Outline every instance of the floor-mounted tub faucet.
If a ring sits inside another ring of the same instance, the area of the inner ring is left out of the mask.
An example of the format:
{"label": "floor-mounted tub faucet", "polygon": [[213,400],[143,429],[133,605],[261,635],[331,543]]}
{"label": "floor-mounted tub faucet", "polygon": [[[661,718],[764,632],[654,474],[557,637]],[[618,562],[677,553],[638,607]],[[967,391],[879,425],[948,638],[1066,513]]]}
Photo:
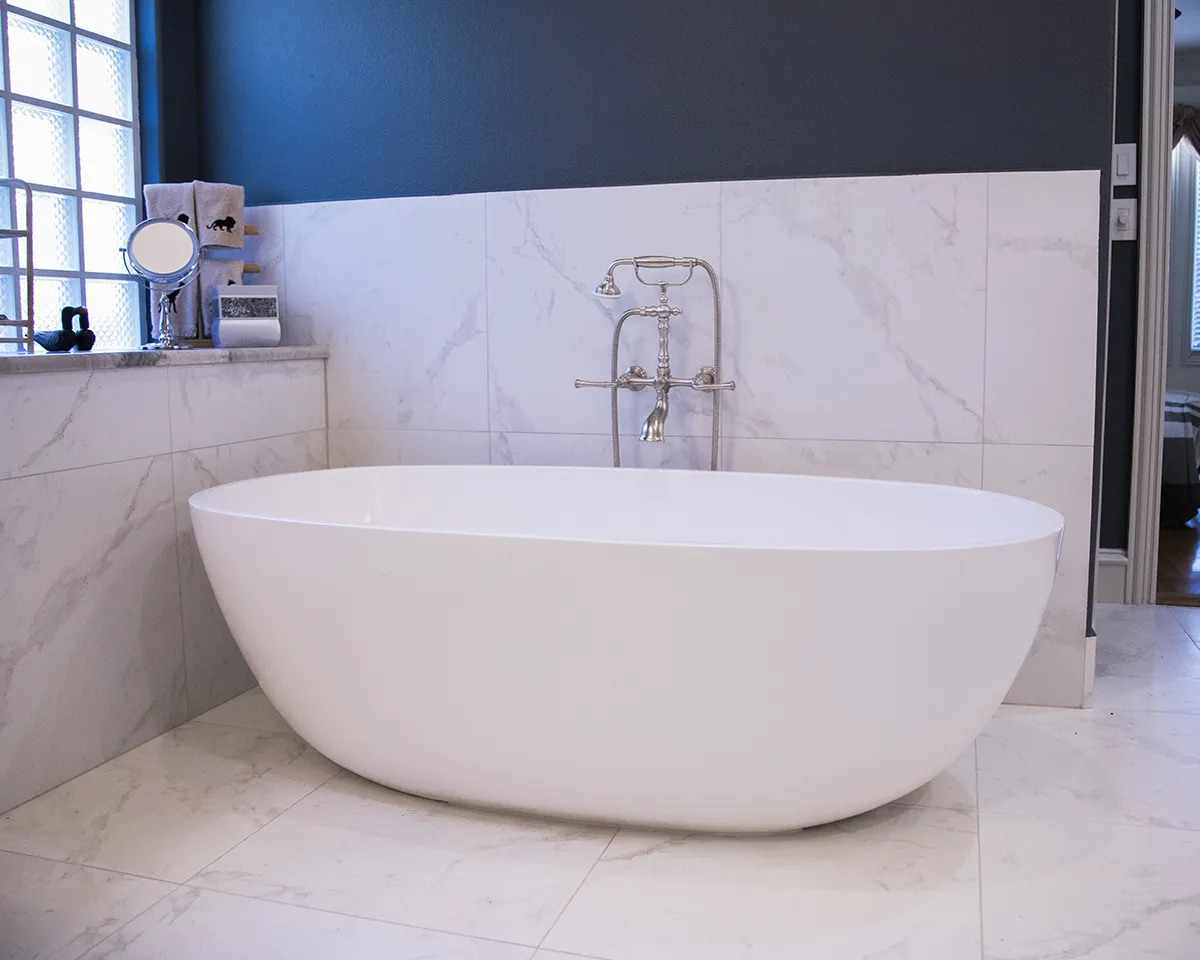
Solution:
{"label": "floor-mounted tub faucet", "polygon": [[[669,409],[669,391],[675,387],[686,387],[711,394],[713,399],[711,469],[717,471],[719,462],[720,412],[720,391],[736,389],[734,382],[721,382],[721,300],[716,272],[708,262],[697,258],[655,257],[623,258],[613,262],[595,292],[598,297],[614,299],[622,295],[613,275],[620,266],[632,266],[637,280],[645,285],[658,286],[660,291],[658,305],[632,308],[622,314],[615,325],[612,342],[610,377],[607,381],[575,380],[575,386],[605,388],[611,391],[613,465],[620,467],[618,389],[637,391],[653,386],[655,392],[655,403],[642,428],[641,441],[663,442]],[[714,300],[714,360],[712,366],[704,366],[692,379],[673,377],[670,366],[670,320],[681,315],[681,309],[670,304],[667,288],[687,284],[698,266],[708,274]],[[620,338],[625,321],[636,316],[656,318],[658,322],[659,346],[656,374],[652,379],[641,366],[633,365],[618,375]],[[676,281],[647,280],[642,275],[642,270],[686,268],[688,272],[684,279]]]}

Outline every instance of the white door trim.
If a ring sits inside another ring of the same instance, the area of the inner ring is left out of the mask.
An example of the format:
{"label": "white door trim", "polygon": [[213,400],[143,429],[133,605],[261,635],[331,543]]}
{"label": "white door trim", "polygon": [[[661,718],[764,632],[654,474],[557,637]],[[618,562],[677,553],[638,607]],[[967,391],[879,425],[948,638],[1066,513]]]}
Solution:
{"label": "white door trim", "polygon": [[1138,315],[1134,414],[1132,448],[1127,594],[1129,603],[1154,603],[1156,591],[1161,491],[1163,423],[1166,369],[1170,203],[1170,159],[1173,131],[1173,0],[1144,0],[1140,194]]}

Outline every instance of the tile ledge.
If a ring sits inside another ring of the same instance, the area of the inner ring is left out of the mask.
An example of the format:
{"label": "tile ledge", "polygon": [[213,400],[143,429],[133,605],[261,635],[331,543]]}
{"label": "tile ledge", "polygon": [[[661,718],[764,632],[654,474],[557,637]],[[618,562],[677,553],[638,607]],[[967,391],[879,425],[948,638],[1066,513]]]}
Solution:
{"label": "tile ledge", "polygon": [[44,373],[196,365],[224,363],[270,362],[329,358],[329,349],[324,346],[280,346],[274,347],[221,349],[215,348],[200,348],[178,351],[155,351],[139,350],[20,354],[0,355],[0,374]]}

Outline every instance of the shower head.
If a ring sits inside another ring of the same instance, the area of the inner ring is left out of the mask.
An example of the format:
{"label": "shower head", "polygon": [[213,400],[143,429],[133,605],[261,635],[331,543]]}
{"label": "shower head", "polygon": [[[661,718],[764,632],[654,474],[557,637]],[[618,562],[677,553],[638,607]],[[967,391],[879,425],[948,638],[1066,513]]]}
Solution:
{"label": "shower head", "polygon": [[611,272],[604,277],[600,285],[596,287],[594,292],[596,296],[603,298],[613,299],[621,297],[621,291],[617,286]]}

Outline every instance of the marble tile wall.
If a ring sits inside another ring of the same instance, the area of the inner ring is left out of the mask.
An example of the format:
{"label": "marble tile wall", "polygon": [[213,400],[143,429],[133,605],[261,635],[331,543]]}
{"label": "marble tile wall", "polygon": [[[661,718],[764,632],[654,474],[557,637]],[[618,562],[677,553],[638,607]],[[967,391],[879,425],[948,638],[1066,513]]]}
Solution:
{"label": "marble tile wall", "polygon": [[[611,330],[620,309],[651,297],[626,274],[618,304],[591,295],[609,262],[617,257],[653,253],[704,257],[719,270],[725,302],[724,369],[739,385],[725,402],[722,467],[952,483],[1017,493],[1050,503],[1069,517],[1063,561],[1041,636],[1009,699],[1025,703],[1080,705],[1088,691],[1089,651],[1085,633],[1097,327],[1099,172],[1070,171],[657,185],[408,199],[399,198],[256,208],[252,215],[284,238],[268,240],[267,274],[284,287],[287,342],[329,345],[330,464],[445,463],[607,464],[610,460],[607,394],[573,388],[573,378],[606,378]],[[623,395],[621,408],[624,460],[632,465],[702,468],[707,465],[708,400],[679,391],[673,394],[668,443],[648,446],[632,439],[650,406],[645,395]],[[674,295],[686,312],[674,326],[674,366],[691,372],[711,356],[711,303],[702,278]],[[621,362],[654,366],[654,325],[630,321]]]}
{"label": "marble tile wall", "polygon": [[327,464],[323,360],[6,374],[0,377],[0,811],[6,810],[173,727],[254,685],[215,606],[195,545],[186,504],[189,494],[215,483],[259,475],[323,467]]}

